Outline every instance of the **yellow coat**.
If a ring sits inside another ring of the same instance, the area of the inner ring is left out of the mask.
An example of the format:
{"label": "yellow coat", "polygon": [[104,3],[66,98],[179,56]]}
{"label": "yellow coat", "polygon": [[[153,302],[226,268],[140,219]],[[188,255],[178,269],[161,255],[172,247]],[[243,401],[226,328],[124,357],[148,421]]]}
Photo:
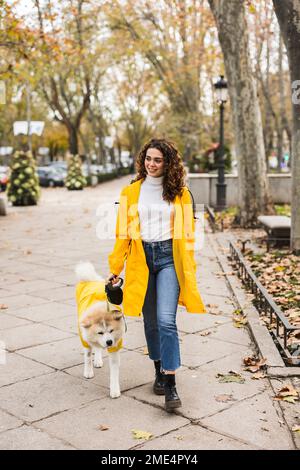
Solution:
{"label": "yellow coat", "polygon": [[[76,298],[78,317],[78,328],[79,334],[83,347],[88,348],[90,347],[83,339],[79,325],[79,323],[83,313],[95,303],[101,301],[107,301],[107,297],[105,291],[105,281],[82,281],[77,284],[76,289]],[[116,346],[108,348],[108,352],[115,352],[122,348],[122,338]],[[120,306],[109,303],[109,305],[113,307],[113,309],[121,311]]]}
{"label": "yellow coat", "polygon": [[[116,239],[113,251],[109,256],[109,265],[111,273],[120,275],[126,260],[125,279],[123,293],[123,313],[127,316],[140,316],[144,302],[148,284],[149,272],[140,233],[138,210],[138,203],[141,183],[145,180],[141,179],[123,188],[121,193],[116,228]],[[180,288],[178,304],[184,306],[189,313],[206,313],[205,307],[197,288],[196,275],[196,264],[194,258],[194,241],[195,225],[190,194],[187,187],[184,187],[182,196],[176,196],[174,202],[175,213],[174,217],[173,254],[175,268]]]}

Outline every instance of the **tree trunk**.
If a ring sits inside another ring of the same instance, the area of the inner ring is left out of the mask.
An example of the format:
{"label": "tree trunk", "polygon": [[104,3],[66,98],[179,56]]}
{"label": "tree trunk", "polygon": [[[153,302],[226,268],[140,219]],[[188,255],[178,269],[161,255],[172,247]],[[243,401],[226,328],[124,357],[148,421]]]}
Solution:
{"label": "tree trunk", "polygon": [[300,58],[300,1],[298,0],[273,0],[273,4],[280,27],[284,42],[287,49],[292,87],[293,130],[292,135],[292,183],[291,238],[291,250],[298,255],[300,254],[300,98],[299,94],[300,78],[299,70]]}
{"label": "tree trunk", "polygon": [[228,79],[229,92],[233,114],[233,123],[238,161],[239,187],[240,222],[243,227],[251,226],[257,223],[258,214],[273,212],[267,178],[262,122],[255,82],[250,61],[247,26],[244,7],[244,1],[238,0],[208,0],[216,21],[219,38],[224,57],[225,68]]}

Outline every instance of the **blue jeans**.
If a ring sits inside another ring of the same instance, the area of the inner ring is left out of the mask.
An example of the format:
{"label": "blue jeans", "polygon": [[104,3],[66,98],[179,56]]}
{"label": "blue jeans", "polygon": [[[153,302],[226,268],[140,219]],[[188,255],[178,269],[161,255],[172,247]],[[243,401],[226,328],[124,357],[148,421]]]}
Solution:
{"label": "blue jeans", "polygon": [[143,313],[145,333],[150,360],[161,360],[161,370],[174,371],[181,366],[180,357],[179,341],[176,322],[176,317],[178,301],[180,289],[174,265],[172,246],[172,239],[155,242],[148,242],[142,241],[149,271],[149,279],[146,294],[142,311]]}

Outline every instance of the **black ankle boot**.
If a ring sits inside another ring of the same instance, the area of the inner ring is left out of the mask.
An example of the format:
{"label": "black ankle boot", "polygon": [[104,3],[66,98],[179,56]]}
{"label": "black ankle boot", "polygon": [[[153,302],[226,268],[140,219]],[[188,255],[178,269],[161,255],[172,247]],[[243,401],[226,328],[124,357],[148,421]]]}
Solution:
{"label": "black ankle boot", "polygon": [[165,407],[168,412],[173,411],[174,409],[182,406],[181,401],[177,393],[175,379],[175,374],[164,374],[163,376],[164,380],[165,400]]}
{"label": "black ankle boot", "polygon": [[160,369],[161,367],[161,362],[160,360],[158,361],[154,361],[155,370],[156,372],[156,376],[155,381],[153,385],[153,390],[155,394],[160,395],[164,395],[165,391],[164,387],[163,376]]}

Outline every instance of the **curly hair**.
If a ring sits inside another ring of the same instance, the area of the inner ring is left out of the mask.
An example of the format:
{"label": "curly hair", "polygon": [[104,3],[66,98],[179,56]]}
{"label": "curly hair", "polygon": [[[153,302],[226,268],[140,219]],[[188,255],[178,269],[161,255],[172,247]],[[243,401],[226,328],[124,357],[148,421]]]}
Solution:
{"label": "curly hair", "polygon": [[138,154],[135,165],[137,174],[135,178],[130,182],[132,183],[147,177],[147,172],[144,164],[148,148],[156,148],[163,154],[164,162],[163,195],[162,195],[163,199],[172,203],[177,195],[182,195],[182,190],[185,185],[185,178],[186,174],[181,155],[173,142],[165,139],[152,138],[151,140],[146,143]]}

